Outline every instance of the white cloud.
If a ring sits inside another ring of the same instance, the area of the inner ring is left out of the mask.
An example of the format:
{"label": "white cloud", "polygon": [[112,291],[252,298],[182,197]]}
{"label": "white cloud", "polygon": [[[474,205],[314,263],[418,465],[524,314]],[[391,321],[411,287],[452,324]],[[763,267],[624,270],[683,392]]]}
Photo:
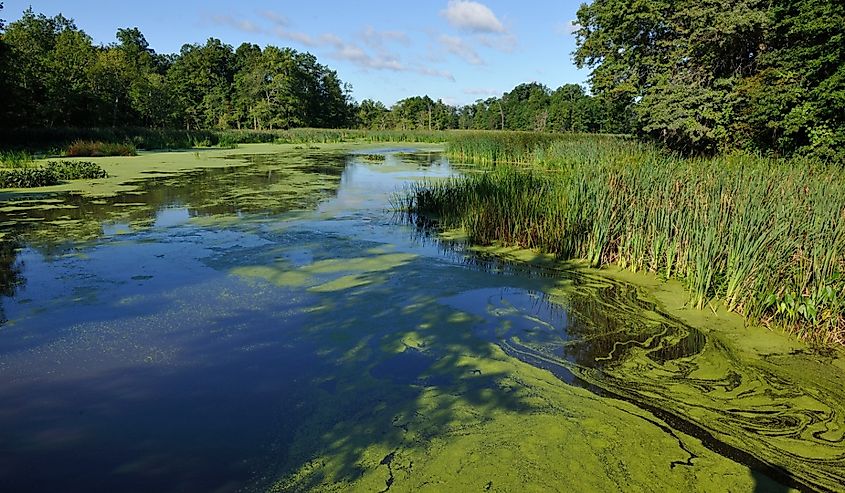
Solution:
{"label": "white cloud", "polygon": [[353,41],[348,41],[332,33],[314,35],[289,29],[290,22],[284,17],[271,11],[264,11],[259,15],[272,25],[267,29],[250,21],[226,15],[211,16],[211,21],[221,25],[226,25],[245,32],[267,34],[311,48],[325,50],[326,57],[349,62],[364,70],[381,70],[399,72],[410,72],[433,77],[441,77],[453,81],[454,77],[450,72],[433,68],[419,64],[407,64],[402,62],[398,55],[389,52],[386,47],[390,43],[410,45],[411,41],[405,32],[397,31],[377,31],[371,27],[366,27],[358,37],[363,45]]}
{"label": "white cloud", "polygon": [[229,15],[215,15],[211,17],[212,21],[218,24],[230,26],[238,30],[250,33],[258,33],[263,32],[263,29],[250,21],[233,17]]}
{"label": "white cloud", "polygon": [[289,22],[286,17],[271,11],[266,10],[261,12],[260,13],[261,17],[276,25],[285,26],[289,24]]}
{"label": "white cloud", "polygon": [[318,41],[308,34],[294,31],[288,30],[281,26],[279,26],[272,30],[272,34],[276,35],[277,37],[297,42],[308,47],[314,47],[318,45]]}
{"label": "white cloud", "polygon": [[475,65],[482,65],[484,62],[472,46],[471,46],[458,36],[450,36],[445,34],[438,37],[439,43],[449,52],[463,59],[469,63]]}
{"label": "white cloud", "polygon": [[516,48],[518,44],[517,38],[511,34],[506,34],[495,36],[482,34],[482,35],[475,36],[481,44],[485,46],[502,52],[509,53],[513,52]]}
{"label": "white cloud", "polygon": [[475,33],[506,33],[507,31],[502,23],[490,9],[484,4],[470,0],[449,0],[447,8],[441,11],[441,15],[453,26],[459,29]]}

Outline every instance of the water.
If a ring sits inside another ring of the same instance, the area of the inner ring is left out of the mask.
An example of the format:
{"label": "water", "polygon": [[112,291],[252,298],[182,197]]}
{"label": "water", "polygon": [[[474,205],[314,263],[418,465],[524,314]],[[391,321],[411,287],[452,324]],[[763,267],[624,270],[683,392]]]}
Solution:
{"label": "water", "polygon": [[[793,347],[762,331],[733,333],[688,324],[661,309],[633,285],[585,271],[554,272],[497,261],[439,241],[389,211],[389,195],[411,180],[444,178],[462,172],[437,153],[386,148],[384,164],[354,154],[301,151],[300,155],[267,154],[233,157],[232,167],[145,179],[132,191],[107,198],[79,195],[32,198],[0,209],[4,240],[0,254],[3,320],[0,330],[0,491],[286,491],[599,490],[786,491],[790,486],[808,490],[841,490],[845,463],[843,370],[835,356]],[[752,335],[762,341],[752,351],[739,342]]]}

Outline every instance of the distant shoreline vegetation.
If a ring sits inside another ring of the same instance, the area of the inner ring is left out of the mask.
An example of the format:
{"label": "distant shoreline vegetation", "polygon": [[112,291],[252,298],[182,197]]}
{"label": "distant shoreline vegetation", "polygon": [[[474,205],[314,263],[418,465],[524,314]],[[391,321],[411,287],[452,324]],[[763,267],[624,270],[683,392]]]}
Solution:
{"label": "distant shoreline vegetation", "polygon": [[625,133],[632,130],[629,111],[608,106],[605,100],[588,95],[579,84],[567,84],[553,91],[539,83],[520,84],[500,98],[490,98],[457,108],[426,96],[407,97],[389,108],[374,100],[353,101],[350,86],[341,80],[333,69],[319,63],[314,55],[292,49],[243,43],[235,49],[212,37],[203,44],[185,44],[178,54],[156,54],[138,28],[118,28],[115,43],[100,47],[70,19],[60,14],[50,17],[29,10],[2,30],[0,41],[0,88],[9,103],[0,108],[0,148],[65,148],[75,140],[132,144],[139,148],[189,148],[201,143],[216,145],[213,133],[232,130],[271,131],[296,128],[343,128],[376,130],[427,131],[455,129]]}
{"label": "distant shoreline vegetation", "polygon": [[[579,8],[575,64],[591,69],[589,94],[580,84],[566,84],[553,90],[537,82],[520,84],[504,94],[457,107],[425,95],[406,98],[389,107],[370,98],[357,103],[351,96],[351,87],[312,54],[289,48],[244,43],[235,48],[211,37],[203,44],[185,44],[177,54],[154,53],[138,28],[117,28],[115,43],[99,47],[66,16],[49,17],[27,8],[20,19],[0,27],[0,92],[7,97],[0,109],[0,130],[35,129],[82,128],[114,129],[115,139],[88,139],[143,148],[173,148],[213,142],[211,138],[173,138],[176,129],[191,133],[233,130],[269,131],[304,127],[434,131],[454,129],[627,134],[659,142],[670,150],[688,155],[712,155],[737,149],[769,156],[807,155],[821,161],[845,163],[845,4],[831,0],[781,0],[700,6],[696,3],[650,0],[622,5],[612,0],[596,0]],[[140,128],[168,135],[155,143]],[[7,137],[1,148],[20,145]],[[132,142],[138,136],[147,142]]]}

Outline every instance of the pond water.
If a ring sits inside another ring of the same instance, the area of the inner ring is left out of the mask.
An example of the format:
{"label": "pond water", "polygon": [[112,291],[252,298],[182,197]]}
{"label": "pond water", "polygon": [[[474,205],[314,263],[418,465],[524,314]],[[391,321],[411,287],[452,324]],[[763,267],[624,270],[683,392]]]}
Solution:
{"label": "pond water", "polygon": [[[759,329],[732,338],[709,326],[691,326],[662,308],[637,286],[584,270],[556,271],[497,260],[445,241],[390,211],[390,196],[411,180],[447,178],[462,171],[437,153],[383,148],[384,162],[362,154],[306,150],[229,156],[232,166],[144,178],[133,190],[106,197],[66,194],[7,201],[0,209],[0,295],[0,491],[617,491],[733,491],[842,490],[845,473],[845,374],[837,356],[788,344]],[[747,337],[757,341],[753,351],[736,342]]]}

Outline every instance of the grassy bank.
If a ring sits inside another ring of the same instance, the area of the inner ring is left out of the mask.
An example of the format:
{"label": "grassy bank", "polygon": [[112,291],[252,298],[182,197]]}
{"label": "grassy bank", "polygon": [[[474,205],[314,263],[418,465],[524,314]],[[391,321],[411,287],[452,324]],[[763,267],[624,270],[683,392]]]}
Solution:
{"label": "grassy bank", "polygon": [[264,143],[291,144],[365,142],[399,142],[426,143],[445,142],[451,133],[446,131],[411,131],[389,130],[382,131],[339,129],[314,129],[310,128],[260,131],[248,130],[190,130],[135,128],[44,128],[10,130],[0,135],[0,148],[6,156],[30,153],[76,156],[119,155],[107,150],[113,146],[132,150],[122,154],[130,154],[136,150],[155,150],[212,147],[232,148],[240,144],[259,144]]}
{"label": "grassy bank", "polygon": [[501,144],[489,133],[473,141],[472,136],[449,148],[450,155],[463,160],[504,164],[496,147],[517,140],[524,151],[513,161],[524,166],[497,166],[489,172],[455,180],[414,185],[401,199],[408,211],[436,217],[444,228],[462,227],[472,241],[481,244],[500,243],[538,249],[565,259],[587,259],[594,267],[613,263],[633,271],[647,271],[682,280],[690,291],[690,304],[702,309],[715,299],[754,321],[783,326],[806,339],[845,342],[845,172],[808,161],[784,161],[741,155],[688,159],[672,156],[650,146],[616,138],[570,138],[545,142],[534,137],[502,134]]}

